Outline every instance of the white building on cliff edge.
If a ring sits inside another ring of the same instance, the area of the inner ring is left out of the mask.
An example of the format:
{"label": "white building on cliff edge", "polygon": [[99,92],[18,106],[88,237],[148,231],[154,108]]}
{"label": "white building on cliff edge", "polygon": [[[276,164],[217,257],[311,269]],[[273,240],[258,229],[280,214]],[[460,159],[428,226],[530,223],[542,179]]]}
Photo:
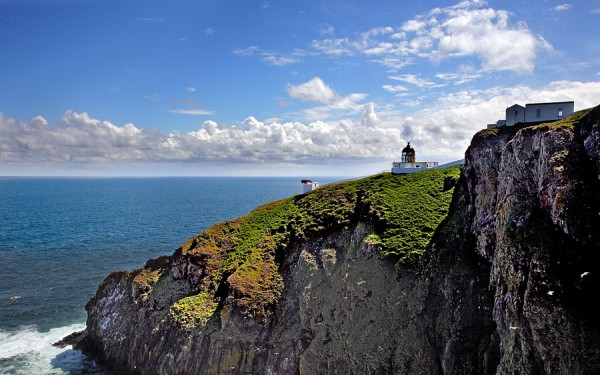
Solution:
{"label": "white building on cliff edge", "polygon": [[429,161],[425,162],[416,162],[416,153],[414,149],[410,146],[410,141],[407,145],[402,151],[401,162],[393,162],[391,172],[393,174],[405,174],[423,171],[428,169],[432,169],[438,166],[438,162],[433,162]]}
{"label": "white building on cliff edge", "polygon": [[574,101],[566,101],[564,102],[532,103],[524,105],[525,107],[517,104],[507,107],[504,120],[499,120],[494,124],[488,124],[486,128],[493,128],[501,126],[512,126],[518,123],[529,123],[549,121],[556,121],[573,114],[574,110]]}
{"label": "white building on cliff edge", "polygon": [[301,182],[303,186],[303,193],[306,193],[317,189],[318,187],[319,189],[319,183],[317,182],[313,182],[312,180],[306,179],[302,179]]}

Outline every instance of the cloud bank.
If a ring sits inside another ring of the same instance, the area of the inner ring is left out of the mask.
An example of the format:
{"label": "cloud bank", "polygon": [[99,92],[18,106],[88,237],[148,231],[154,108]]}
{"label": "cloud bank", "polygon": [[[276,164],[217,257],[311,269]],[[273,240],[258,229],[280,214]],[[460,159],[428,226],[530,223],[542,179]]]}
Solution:
{"label": "cloud bank", "polygon": [[518,86],[509,88],[497,87],[484,90],[467,90],[442,95],[428,108],[411,111],[407,109],[378,108],[372,103],[363,104],[358,118],[332,121],[314,121],[306,124],[298,122],[263,122],[249,116],[242,125],[217,124],[213,121],[206,121],[194,132],[168,134],[155,129],[141,129],[132,124],[118,125],[92,118],[86,113],[67,111],[57,124],[51,125],[41,116],[25,121],[18,121],[0,115],[0,164],[47,163],[61,164],[74,163],[100,164],[105,163],[150,163],[177,162],[190,163],[209,162],[312,165],[333,164],[343,161],[370,162],[377,160],[394,160],[408,140],[420,150],[419,154],[434,160],[451,160],[461,158],[474,133],[503,116],[506,107],[515,103],[525,104],[529,102],[575,100],[576,110],[597,105],[600,94],[600,82],[579,82],[557,81],[543,87]]}
{"label": "cloud bank", "polygon": [[155,129],[141,129],[132,124],[118,126],[108,121],[102,121],[92,118],[86,113],[67,111],[56,126],[52,126],[43,118],[38,116],[28,121],[20,122],[0,116],[0,160],[7,163],[38,162],[60,162],[97,163],[121,161],[132,162],[164,162],[175,161],[186,162],[219,161],[244,163],[255,162],[291,162],[295,163],[314,162],[318,160],[375,158],[393,153],[399,140],[400,129],[374,128],[370,126],[374,114],[368,114],[368,122],[354,122],[347,120],[332,122],[317,121],[307,124],[296,122],[281,123],[275,122],[267,124],[249,116],[242,125],[225,125],[206,120],[197,131],[178,134],[167,134]]}

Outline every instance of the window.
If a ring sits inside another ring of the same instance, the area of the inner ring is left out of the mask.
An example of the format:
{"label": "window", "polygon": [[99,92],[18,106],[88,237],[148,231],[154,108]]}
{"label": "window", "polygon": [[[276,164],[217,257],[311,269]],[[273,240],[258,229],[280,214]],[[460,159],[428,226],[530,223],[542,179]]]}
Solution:
{"label": "window", "polygon": [[536,109],[536,118],[541,118],[541,109]]}
{"label": "window", "polygon": [[562,117],[563,115],[563,110],[562,108],[558,108],[558,117]]}

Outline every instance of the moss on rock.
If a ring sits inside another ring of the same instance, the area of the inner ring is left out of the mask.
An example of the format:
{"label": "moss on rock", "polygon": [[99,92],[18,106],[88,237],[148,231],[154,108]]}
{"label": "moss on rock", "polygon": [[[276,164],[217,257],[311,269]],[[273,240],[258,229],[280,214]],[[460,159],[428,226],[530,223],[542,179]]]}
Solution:
{"label": "moss on rock", "polygon": [[214,297],[206,293],[205,292],[183,298],[175,302],[170,309],[170,313],[174,320],[186,328],[192,328],[205,325],[216,310],[219,301],[214,299]]}
{"label": "moss on rock", "polygon": [[447,214],[454,187],[448,187],[448,181],[457,179],[460,172],[458,166],[446,169],[422,172],[408,175],[395,175],[384,173],[365,178],[328,185],[308,193],[269,203],[257,208],[245,217],[215,225],[182,245],[182,255],[195,264],[199,264],[204,272],[194,288],[199,294],[181,299],[173,304],[171,314],[175,320],[185,326],[201,324],[216,310],[212,303],[208,303],[223,285],[227,290],[227,301],[238,307],[243,314],[259,318],[267,317],[271,306],[278,301],[284,286],[276,259],[279,254],[284,254],[290,242],[322,237],[359,221],[370,223],[375,231],[368,239],[380,250],[380,255],[399,265],[409,263],[422,254],[433,235],[434,231]]}

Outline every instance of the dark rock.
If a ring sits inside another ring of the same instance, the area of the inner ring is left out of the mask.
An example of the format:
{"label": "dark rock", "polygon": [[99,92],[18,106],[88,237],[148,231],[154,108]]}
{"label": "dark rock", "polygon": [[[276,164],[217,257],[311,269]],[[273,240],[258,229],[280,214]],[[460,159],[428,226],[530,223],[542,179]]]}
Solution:
{"label": "dark rock", "polygon": [[62,339],[52,344],[53,346],[61,348],[65,348],[65,347],[70,345],[75,346],[79,345],[79,344],[82,340],[86,338],[86,331],[84,330],[85,331],[80,331],[74,332],[70,334]]}

